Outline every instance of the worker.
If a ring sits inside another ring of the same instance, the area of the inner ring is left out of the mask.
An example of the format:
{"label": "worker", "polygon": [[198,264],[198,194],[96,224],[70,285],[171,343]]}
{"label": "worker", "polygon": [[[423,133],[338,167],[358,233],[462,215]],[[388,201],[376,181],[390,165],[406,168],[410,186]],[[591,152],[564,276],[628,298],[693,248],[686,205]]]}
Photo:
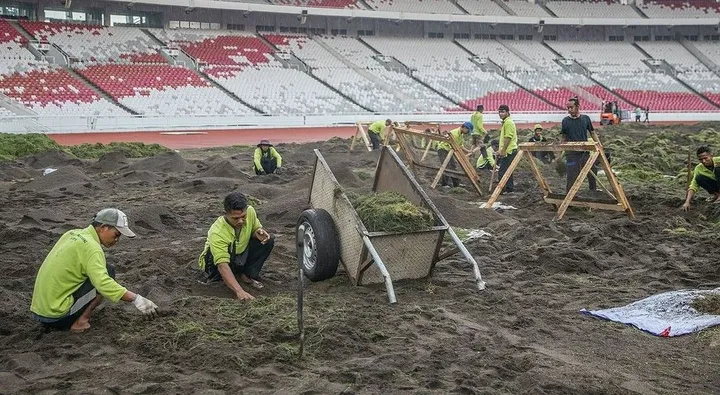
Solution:
{"label": "worker", "polygon": [[498,148],[499,144],[498,140],[493,140],[490,142],[490,146],[484,146],[480,148],[480,154],[477,160],[476,165],[476,170],[492,170],[496,167],[495,153]]}
{"label": "worker", "polygon": [[644,115],[645,117],[643,121],[643,123],[649,123],[649,107],[646,107],[644,111]]}
{"label": "worker", "polygon": [[[532,155],[543,162],[543,163],[548,164],[555,160],[555,154],[551,151],[534,151]],[[547,143],[547,139],[542,135],[543,129],[542,125],[536,124],[534,127],[534,134],[529,138],[529,142],[534,142]]]}
{"label": "worker", "polygon": [[138,294],[131,292],[116,282],[114,267],[107,264],[102,246],[110,248],[117,243],[122,235],[132,238],[136,235],[129,229],[127,217],[121,210],[108,208],[98,212],[88,227],[81,229],[73,229],[64,233],[50,251],[39,268],[35,282],[30,309],[34,318],[47,329],[66,330],[81,332],[90,328],[90,319],[93,313],[104,297],[115,303],[121,300],[132,303],[142,314],[152,317],[157,315],[158,305]]}
{"label": "worker", "polygon": [[368,135],[370,139],[372,144],[373,150],[379,149],[382,141],[383,141],[384,134],[387,128],[391,127],[392,123],[391,118],[384,121],[380,120],[376,121],[371,124],[368,129]]}
{"label": "worker", "polygon": [[[580,101],[576,96],[568,100],[567,107],[569,115],[562,120],[561,129],[561,137],[564,142],[588,142],[589,138],[589,132],[595,131],[589,116],[580,113]],[[588,159],[590,155],[588,151],[568,151],[564,154],[567,166],[566,193],[570,190]],[[596,178],[591,176],[588,179],[590,191],[593,192],[597,190],[597,182]],[[597,161],[591,168],[592,173],[597,175]]]}
{"label": "worker", "polygon": [[[500,117],[502,121],[499,139],[499,150],[497,155],[499,163],[498,178],[502,179],[517,153],[518,147],[517,130],[514,122],[511,118],[510,110],[508,105],[500,105],[498,111]],[[514,181],[512,173],[501,193],[514,193]]]}
{"label": "worker", "polygon": [[[471,152],[463,147],[464,141],[464,137],[472,132],[473,128],[473,124],[470,122],[464,122],[462,126],[452,130],[448,133],[449,137],[453,139],[462,150],[462,155]],[[452,147],[448,142],[439,142],[437,145],[437,151],[441,166],[446,159]],[[447,176],[443,176],[442,181],[442,186],[453,187],[460,187],[460,180],[454,177]],[[446,168],[453,170],[457,170],[457,165],[454,158],[451,158]]]}
{"label": "worker", "polygon": [[635,122],[638,123],[642,120],[641,119],[642,111],[640,107],[636,107],[635,112]]}
{"label": "worker", "polygon": [[470,120],[473,125],[473,129],[472,134],[473,141],[472,142],[473,146],[479,146],[483,144],[483,140],[487,133],[484,127],[483,115],[484,109],[484,105],[480,104],[476,106],[476,110],[471,116]]}
{"label": "worker", "polygon": [[275,174],[281,174],[282,170],[282,157],[274,147],[267,139],[263,139],[257,146],[254,152],[254,168],[256,175]]}
{"label": "worker", "polygon": [[712,195],[708,200],[716,204],[720,204],[720,157],[713,157],[711,150],[705,146],[697,148],[696,154],[700,162],[694,169],[692,180],[688,189],[685,202],[682,207],[682,211],[687,211],[696,193],[702,188]]}
{"label": "worker", "polygon": [[209,229],[203,251],[199,258],[199,266],[207,275],[208,283],[222,280],[234,293],[238,300],[254,300],[253,296],[242,288],[235,277],[237,274],[242,282],[258,290],[264,288],[264,284],[260,280],[260,273],[274,246],[274,239],[262,226],[253,207],[249,204],[246,196],[239,192],[234,192],[224,197],[224,215],[217,218]]}

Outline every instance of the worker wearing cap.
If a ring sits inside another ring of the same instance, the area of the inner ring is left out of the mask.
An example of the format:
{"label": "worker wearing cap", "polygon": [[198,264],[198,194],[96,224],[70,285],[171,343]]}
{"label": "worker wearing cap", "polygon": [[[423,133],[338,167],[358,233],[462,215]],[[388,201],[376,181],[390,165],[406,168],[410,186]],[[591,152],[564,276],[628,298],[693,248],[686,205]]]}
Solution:
{"label": "worker wearing cap", "polygon": [[481,146],[485,137],[487,133],[484,127],[483,114],[484,110],[484,106],[481,104],[477,106],[477,107],[475,112],[471,115],[470,121],[473,125],[473,132],[472,130],[473,144],[475,146]]}
{"label": "worker wearing cap", "polygon": [[153,316],[157,314],[157,306],[151,301],[138,294],[129,291],[114,280],[115,271],[113,267],[107,265],[102,247],[111,247],[116,244],[121,235],[132,238],[136,235],[129,229],[127,217],[122,211],[110,207],[97,213],[87,228],[70,230],[62,235],[47,256],[38,271],[32,296],[31,311],[35,319],[48,329],[82,331],[90,328],[89,319],[104,297],[115,303],[120,300],[131,302],[144,315]]}
{"label": "worker wearing cap", "polygon": [[495,155],[495,151],[499,146],[498,140],[492,140],[489,147],[484,145],[480,148],[480,154],[477,160],[476,165],[476,170],[493,170],[496,165]]}
{"label": "worker wearing cap", "polygon": [[[555,158],[553,151],[534,151],[532,155],[543,162],[543,163],[548,164],[552,162]],[[533,143],[534,142],[546,143],[547,139],[542,135],[543,129],[542,125],[536,124],[534,127],[534,134],[530,137],[529,142]]]}
{"label": "worker wearing cap", "polygon": [[[473,128],[473,124],[470,122],[464,122],[462,126],[448,132],[449,137],[452,138],[463,151],[461,154],[466,154],[471,152],[463,148],[464,142],[464,137],[472,132]],[[439,142],[437,145],[437,152],[441,165],[443,164],[453,146],[446,142]],[[448,186],[456,187],[460,186],[460,180],[454,177],[447,176],[443,176],[442,181],[442,186]],[[451,158],[446,168],[453,170],[457,170],[457,165],[454,158]]]}
{"label": "worker wearing cap", "polygon": [[[498,153],[499,167],[498,173],[499,179],[502,179],[517,153],[518,147],[517,131],[514,121],[511,119],[509,106],[505,105],[500,105],[498,111],[499,116],[502,122],[499,139],[499,149]],[[513,175],[511,174],[502,192],[505,193],[510,193],[514,192],[514,182]]]}
{"label": "worker wearing cap", "polygon": [[281,174],[282,158],[278,152],[269,141],[270,140],[263,139],[257,146],[254,152],[254,168],[256,175],[274,174]]}
{"label": "worker wearing cap", "polygon": [[257,216],[255,209],[249,204],[246,196],[238,191],[225,196],[224,205],[225,214],[217,218],[208,231],[205,246],[199,258],[199,267],[208,275],[208,282],[223,281],[227,287],[231,289],[239,300],[251,300],[255,298],[240,286],[235,276],[238,275],[243,282],[256,289],[261,289],[265,286],[259,280],[260,273],[274,246],[274,239],[263,228]]}
{"label": "worker wearing cap", "polygon": [[384,121],[380,120],[371,123],[368,129],[368,135],[371,141],[372,146],[374,151],[375,150],[379,149],[384,136],[384,133],[392,124],[391,118]]}

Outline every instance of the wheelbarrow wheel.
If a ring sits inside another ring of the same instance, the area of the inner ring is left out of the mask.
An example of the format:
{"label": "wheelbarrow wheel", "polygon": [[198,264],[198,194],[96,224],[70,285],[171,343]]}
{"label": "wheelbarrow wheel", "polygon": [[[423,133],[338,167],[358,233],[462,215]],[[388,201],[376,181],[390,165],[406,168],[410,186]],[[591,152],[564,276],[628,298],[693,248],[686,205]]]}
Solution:
{"label": "wheelbarrow wheel", "polygon": [[333,219],[327,211],[320,209],[309,209],[302,212],[298,220],[296,230],[297,258],[305,276],[313,282],[322,281],[333,277],[337,270],[340,258],[340,243]]}

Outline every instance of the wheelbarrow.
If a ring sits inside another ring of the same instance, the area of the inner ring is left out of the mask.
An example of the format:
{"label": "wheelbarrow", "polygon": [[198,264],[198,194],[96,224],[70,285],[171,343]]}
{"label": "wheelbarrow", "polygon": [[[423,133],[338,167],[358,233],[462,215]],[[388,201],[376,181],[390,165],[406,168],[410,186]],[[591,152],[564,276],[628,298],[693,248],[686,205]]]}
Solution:
{"label": "wheelbarrow", "polygon": [[[310,185],[309,204],[311,208],[303,211],[298,220],[296,228],[297,255],[300,268],[301,290],[303,276],[313,281],[321,281],[334,277],[340,261],[354,285],[360,285],[384,283],[390,303],[397,303],[392,280],[419,279],[429,276],[437,262],[459,251],[470,264],[478,290],[483,290],[485,286],[477,263],[439,211],[395,152],[387,147],[383,147],[377,164],[373,185],[373,192],[393,191],[404,196],[413,204],[426,208],[432,212],[436,224],[428,229],[405,233],[368,232],[319,150],[314,150],[316,157],[313,177]],[[446,231],[457,247],[449,252],[440,253]]]}

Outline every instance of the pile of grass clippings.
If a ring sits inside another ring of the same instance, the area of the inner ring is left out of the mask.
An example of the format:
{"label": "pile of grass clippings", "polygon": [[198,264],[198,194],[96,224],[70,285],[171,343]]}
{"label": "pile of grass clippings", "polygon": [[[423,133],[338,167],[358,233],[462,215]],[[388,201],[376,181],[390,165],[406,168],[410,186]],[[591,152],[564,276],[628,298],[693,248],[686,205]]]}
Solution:
{"label": "pile of grass clippings", "polygon": [[167,148],[158,144],[146,144],[138,142],[112,142],[108,144],[97,143],[95,144],[84,144],[73,146],[65,147],[66,151],[71,153],[78,158],[87,159],[96,159],[109,152],[117,151],[122,152],[127,158],[140,158],[152,156],[169,150]]}
{"label": "pile of grass clippings", "polygon": [[691,302],[691,306],[700,313],[705,314],[716,315],[720,315],[720,294],[710,294],[708,295],[698,296]]}
{"label": "pile of grass clippings", "polygon": [[413,232],[427,229],[435,225],[435,221],[432,212],[425,208],[416,206],[410,202],[402,195],[395,192],[384,192],[364,195],[348,194],[348,197],[368,231],[373,232],[404,233]]}
{"label": "pile of grass clippings", "polygon": [[41,153],[54,150],[67,152],[80,159],[96,159],[108,152],[119,151],[129,158],[138,158],[151,156],[168,150],[169,149],[158,144],[146,144],[138,142],[114,142],[107,144],[85,144],[65,147],[61,146],[44,134],[31,133],[25,134],[16,134],[0,133],[0,160],[11,160],[28,155]]}

